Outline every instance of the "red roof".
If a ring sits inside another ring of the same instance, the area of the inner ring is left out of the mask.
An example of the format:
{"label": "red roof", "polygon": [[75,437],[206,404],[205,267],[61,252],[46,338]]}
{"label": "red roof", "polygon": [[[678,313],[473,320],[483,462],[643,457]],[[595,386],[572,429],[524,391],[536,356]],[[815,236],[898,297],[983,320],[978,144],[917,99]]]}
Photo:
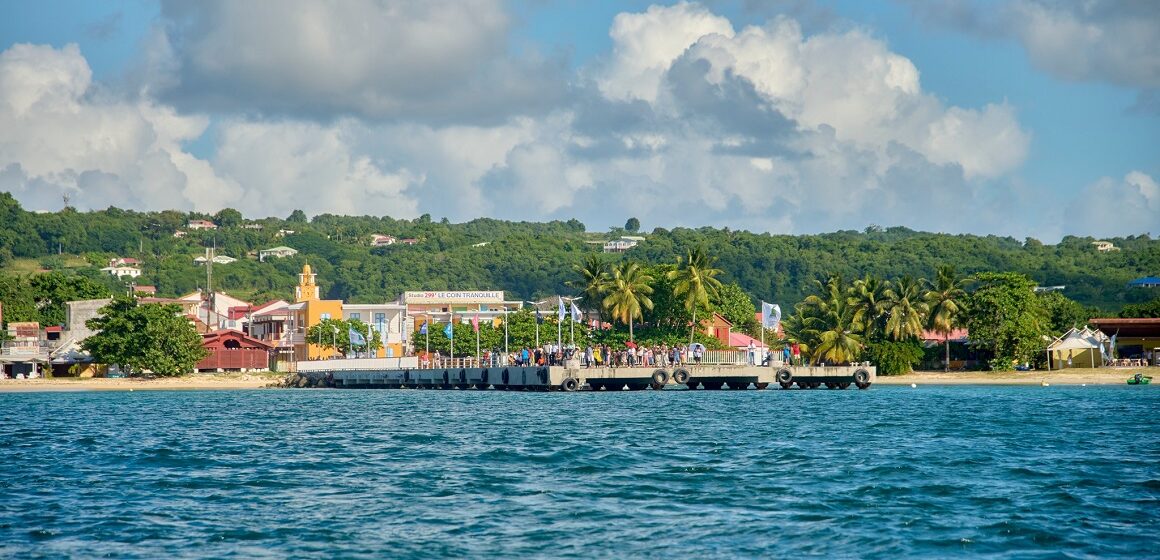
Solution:
{"label": "red roof", "polygon": [[736,348],[748,348],[749,343],[753,342],[754,346],[761,348],[768,347],[767,343],[764,347],[759,339],[756,339],[745,334],[737,332],[730,332],[729,337],[729,346]]}
{"label": "red roof", "polygon": [[45,327],[45,332],[48,333],[57,333],[62,332],[62,327],[60,326],[49,326]]}
{"label": "red roof", "polygon": [[250,337],[241,332],[227,329],[223,329],[201,334],[203,338],[202,344],[206,347],[218,347],[224,344],[225,340],[234,340],[239,342],[243,348],[253,348],[270,349],[274,346],[256,338]]}
{"label": "red roof", "polygon": [[[953,329],[949,334],[949,340],[953,342],[964,342],[968,340],[968,330],[964,328]],[[945,342],[948,338],[941,333],[930,330],[925,330],[922,335],[923,341],[938,342]]]}

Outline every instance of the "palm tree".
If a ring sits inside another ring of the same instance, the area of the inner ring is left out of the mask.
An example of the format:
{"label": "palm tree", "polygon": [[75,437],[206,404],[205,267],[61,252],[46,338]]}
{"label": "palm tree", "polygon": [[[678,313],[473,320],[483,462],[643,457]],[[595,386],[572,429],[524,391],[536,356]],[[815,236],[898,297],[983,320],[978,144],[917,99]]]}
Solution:
{"label": "palm tree", "polygon": [[603,300],[603,305],[610,310],[613,318],[628,324],[630,332],[630,340],[633,340],[633,320],[642,316],[642,308],[653,309],[653,303],[648,296],[653,293],[653,289],[649,284],[653,279],[637,262],[625,261],[613,269],[613,273],[607,289],[608,294]]}
{"label": "palm tree", "polygon": [[924,297],[929,307],[929,311],[927,323],[928,328],[943,335],[945,340],[945,354],[944,371],[949,371],[949,333],[960,324],[960,317],[965,308],[966,294],[965,287],[968,280],[957,275],[955,268],[949,264],[936,268],[936,278]]}
{"label": "palm tree", "polygon": [[716,277],[723,273],[722,269],[713,268],[716,258],[708,255],[702,247],[698,247],[689,251],[685,260],[678,258],[677,269],[668,273],[669,279],[675,282],[673,290],[675,296],[684,300],[684,305],[692,314],[692,324],[690,328],[690,344],[693,344],[693,337],[697,327],[696,310],[698,305],[708,305],[709,296],[716,294],[721,287],[721,283]]}
{"label": "palm tree", "polygon": [[888,310],[889,316],[886,323],[886,333],[895,341],[917,338],[922,334],[929,306],[923,299],[925,281],[915,279],[909,276],[905,276],[894,282],[893,287],[885,291],[888,303]]}
{"label": "palm tree", "polygon": [[600,303],[609,286],[611,276],[609,263],[596,254],[588,254],[581,263],[573,266],[573,270],[577,273],[577,279],[566,282],[568,286],[578,289],[586,302],[591,302],[591,306],[595,306],[602,320],[604,316],[604,311]]}
{"label": "palm tree", "polygon": [[819,293],[806,298],[801,305],[803,330],[807,334],[812,334],[816,344],[811,363],[824,361],[834,363],[844,363],[852,361],[857,357],[863,346],[863,337],[857,333],[864,328],[856,319],[856,310],[852,302],[852,290],[845,286],[840,276],[833,276],[825,283],[818,283]]}
{"label": "palm tree", "polygon": [[853,284],[851,300],[855,313],[854,320],[863,325],[864,329],[863,333],[866,339],[874,339],[880,332],[884,330],[888,307],[886,293],[891,287],[890,282],[867,274],[864,278],[855,280]]}

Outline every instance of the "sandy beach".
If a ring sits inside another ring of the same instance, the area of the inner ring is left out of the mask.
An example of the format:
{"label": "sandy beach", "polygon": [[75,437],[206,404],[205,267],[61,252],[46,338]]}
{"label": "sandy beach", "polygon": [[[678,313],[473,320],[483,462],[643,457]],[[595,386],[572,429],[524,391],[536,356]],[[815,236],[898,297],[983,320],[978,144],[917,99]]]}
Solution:
{"label": "sandy beach", "polygon": [[285,373],[254,373],[201,374],[176,377],[147,379],[141,378],[72,378],[8,379],[0,380],[0,392],[106,391],[153,390],[227,390],[263,388],[284,378]]}
{"label": "sandy beach", "polygon": [[[1137,373],[1142,373],[1146,376],[1160,377],[1160,367],[1135,367],[1133,368],[1076,368],[1059,371],[962,372],[920,371],[905,375],[893,376],[878,376],[875,384],[884,385],[934,385],[1038,385],[1044,382],[1059,385],[1108,384],[1117,385],[1126,384],[1127,379]],[[1153,381],[1160,383],[1160,378]]]}

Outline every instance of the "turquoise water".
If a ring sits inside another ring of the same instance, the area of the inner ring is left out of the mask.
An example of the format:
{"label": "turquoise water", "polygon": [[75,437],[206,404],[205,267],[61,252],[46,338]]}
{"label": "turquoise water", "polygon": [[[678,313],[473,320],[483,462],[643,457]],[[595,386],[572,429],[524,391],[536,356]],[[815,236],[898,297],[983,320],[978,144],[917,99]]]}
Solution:
{"label": "turquoise water", "polygon": [[866,391],[686,391],[556,394],[503,392],[270,390],[266,391],[0,394],[0,557],[306,557],[427,558],[440,557],[701,558],[768,557],[1160,557],[1160,440],[1155,431],[1160,389],[1120,387],[876,387]]}

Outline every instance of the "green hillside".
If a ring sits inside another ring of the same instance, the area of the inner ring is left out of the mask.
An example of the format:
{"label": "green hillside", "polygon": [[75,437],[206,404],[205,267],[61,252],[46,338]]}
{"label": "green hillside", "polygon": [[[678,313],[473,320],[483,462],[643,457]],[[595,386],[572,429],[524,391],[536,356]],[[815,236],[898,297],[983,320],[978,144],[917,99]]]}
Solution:
{"label": "green hillside", "polygon": [[[310,262],[329,297],[361,302],[393,300],[405,289],[503,289],[513,298],[529,299],[575,291],[564,284],[573,277],[572,268],[584,255],[601,251],[601,242],[621,236],[625,231],[588,232],[580,221],[535,223],[480,219],[458,224],[429,219],[399,220],[388,217],[320,215],[308,221],[302,211],[285,218],[247,219],[231,208],[212,215],[174,211],[137,212],[113,208],[91,212],[32,213],[22,209],[9,193],[0,193],[0,264],[7,275],[58,269],[121,289],[122,283],[98,271],[113,256],[140,258],[144,274],[136,283],[156,285],[160,296],[176,296],[206,285],[205,268],[192,261],[209,247],[239,261],[214,267],[214,287],[258,300],[289,297],[303,263]],[[1132,278],[1160,274],[1160,244],[1146,236],[1109,239],[1120,251],[1096,252],[1091,238],[1067,237],[1055,245],[1006,237],[925,233],[898,228],[845,231],[816,235],[777,235],[707,228],[658,230],[642,234],[648,238],[623,256],[651,264],[673,262],[690,247],[704,246],[725,272],[724,281],[737,283],[755,300],[775,301],[788,310],[812,288],[813,281],[835,273],[851,278],[869,274],[890,279],[903,275],[931,278],[937,265],[950,263],[966,274],[984,271],[1024,273],[1041,285],[1064,285],[1066,297],[1110,311],[1155,297],[1153,291],[1125,287]],[[298,249],[298,256],[259,262],[256,251],[282,245]],[[418,239],[415,245],[370,246],[371,233]],[[217,230],[191,231],[186,226],[190,219],[210,219],[220,226]]]}

